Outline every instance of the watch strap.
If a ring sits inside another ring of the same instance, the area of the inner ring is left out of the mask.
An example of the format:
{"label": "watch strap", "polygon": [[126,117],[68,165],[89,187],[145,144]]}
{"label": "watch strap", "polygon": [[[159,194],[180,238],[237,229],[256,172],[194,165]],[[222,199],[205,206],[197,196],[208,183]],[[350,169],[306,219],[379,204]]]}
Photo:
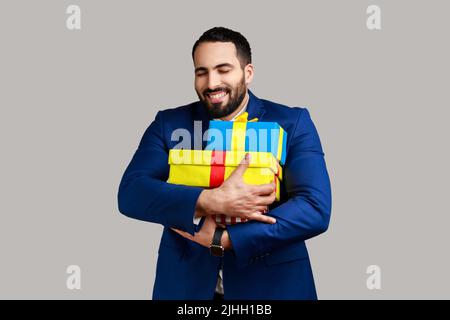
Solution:
{"label": "watch strap", "polygon": [[221,241],[222,235],[225,229],[220,227],[216,227],[216,229],[214,233],[212,241],[212,245],[220,246],[221,245]]}

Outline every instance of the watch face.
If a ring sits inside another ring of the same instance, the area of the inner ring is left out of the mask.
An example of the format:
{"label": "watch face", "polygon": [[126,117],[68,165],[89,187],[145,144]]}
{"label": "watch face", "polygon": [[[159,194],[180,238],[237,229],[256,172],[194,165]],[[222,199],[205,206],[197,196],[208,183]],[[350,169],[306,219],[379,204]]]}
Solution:
{"label": "watch face", "polygon": [[211,255],[221,257],[223,256],[224,250],[223,246],[213,245],[211,245],[210,248]]}

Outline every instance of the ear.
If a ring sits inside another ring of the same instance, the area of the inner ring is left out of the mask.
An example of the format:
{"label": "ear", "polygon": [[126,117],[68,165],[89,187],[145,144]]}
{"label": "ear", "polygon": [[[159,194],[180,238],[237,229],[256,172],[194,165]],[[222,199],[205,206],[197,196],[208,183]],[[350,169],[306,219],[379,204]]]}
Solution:
{"label": "ear", "polygon": [[245,82],[247,86],[248,85],[252,82],[254,74],[254,68],[252,64],[247,64],[244,69]]}

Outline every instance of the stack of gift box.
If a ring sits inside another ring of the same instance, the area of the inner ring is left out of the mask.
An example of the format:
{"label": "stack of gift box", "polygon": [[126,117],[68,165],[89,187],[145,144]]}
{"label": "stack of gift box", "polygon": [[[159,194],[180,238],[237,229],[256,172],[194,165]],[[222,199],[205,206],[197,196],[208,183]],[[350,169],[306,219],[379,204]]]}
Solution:
{"label": "stack of gift box", "polygon": [[[219,187],[231,174],[242,161],[246,153],[251,154],[248,166],[242,177],[245,183],[256,185],[274,182],[276,186],[276,200],[280,201],[280,181],[282,181],[282,169],[286,156],[286,133],[281,126],[274,122],[258,122],[257,119],[247,121],[247,111],[233,121],[226,121],[214,120],[210,121],[207,137],[208,144],[204,150],[169,149],[169,162],[170,168],[168,182],[170,183],[209,188]],[[238,217],[231,217],[223,215],[215,215],[217,224],[233,224],[247,221]]]}

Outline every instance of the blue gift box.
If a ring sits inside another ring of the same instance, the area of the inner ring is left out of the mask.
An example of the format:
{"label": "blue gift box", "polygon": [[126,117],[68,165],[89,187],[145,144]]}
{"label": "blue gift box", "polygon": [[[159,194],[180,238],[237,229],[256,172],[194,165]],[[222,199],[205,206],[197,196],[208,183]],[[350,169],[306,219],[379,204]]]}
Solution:
{"label": "blue gift box", "polygon": [[285,164],[286,154],[286,147],[287,135],[283,128],[276,122],[268,122],[226,121],[214,120],[210,122],[206,137],[207,143],[205,150],[230,151],[265,152],[271,152],[281,165]]}

